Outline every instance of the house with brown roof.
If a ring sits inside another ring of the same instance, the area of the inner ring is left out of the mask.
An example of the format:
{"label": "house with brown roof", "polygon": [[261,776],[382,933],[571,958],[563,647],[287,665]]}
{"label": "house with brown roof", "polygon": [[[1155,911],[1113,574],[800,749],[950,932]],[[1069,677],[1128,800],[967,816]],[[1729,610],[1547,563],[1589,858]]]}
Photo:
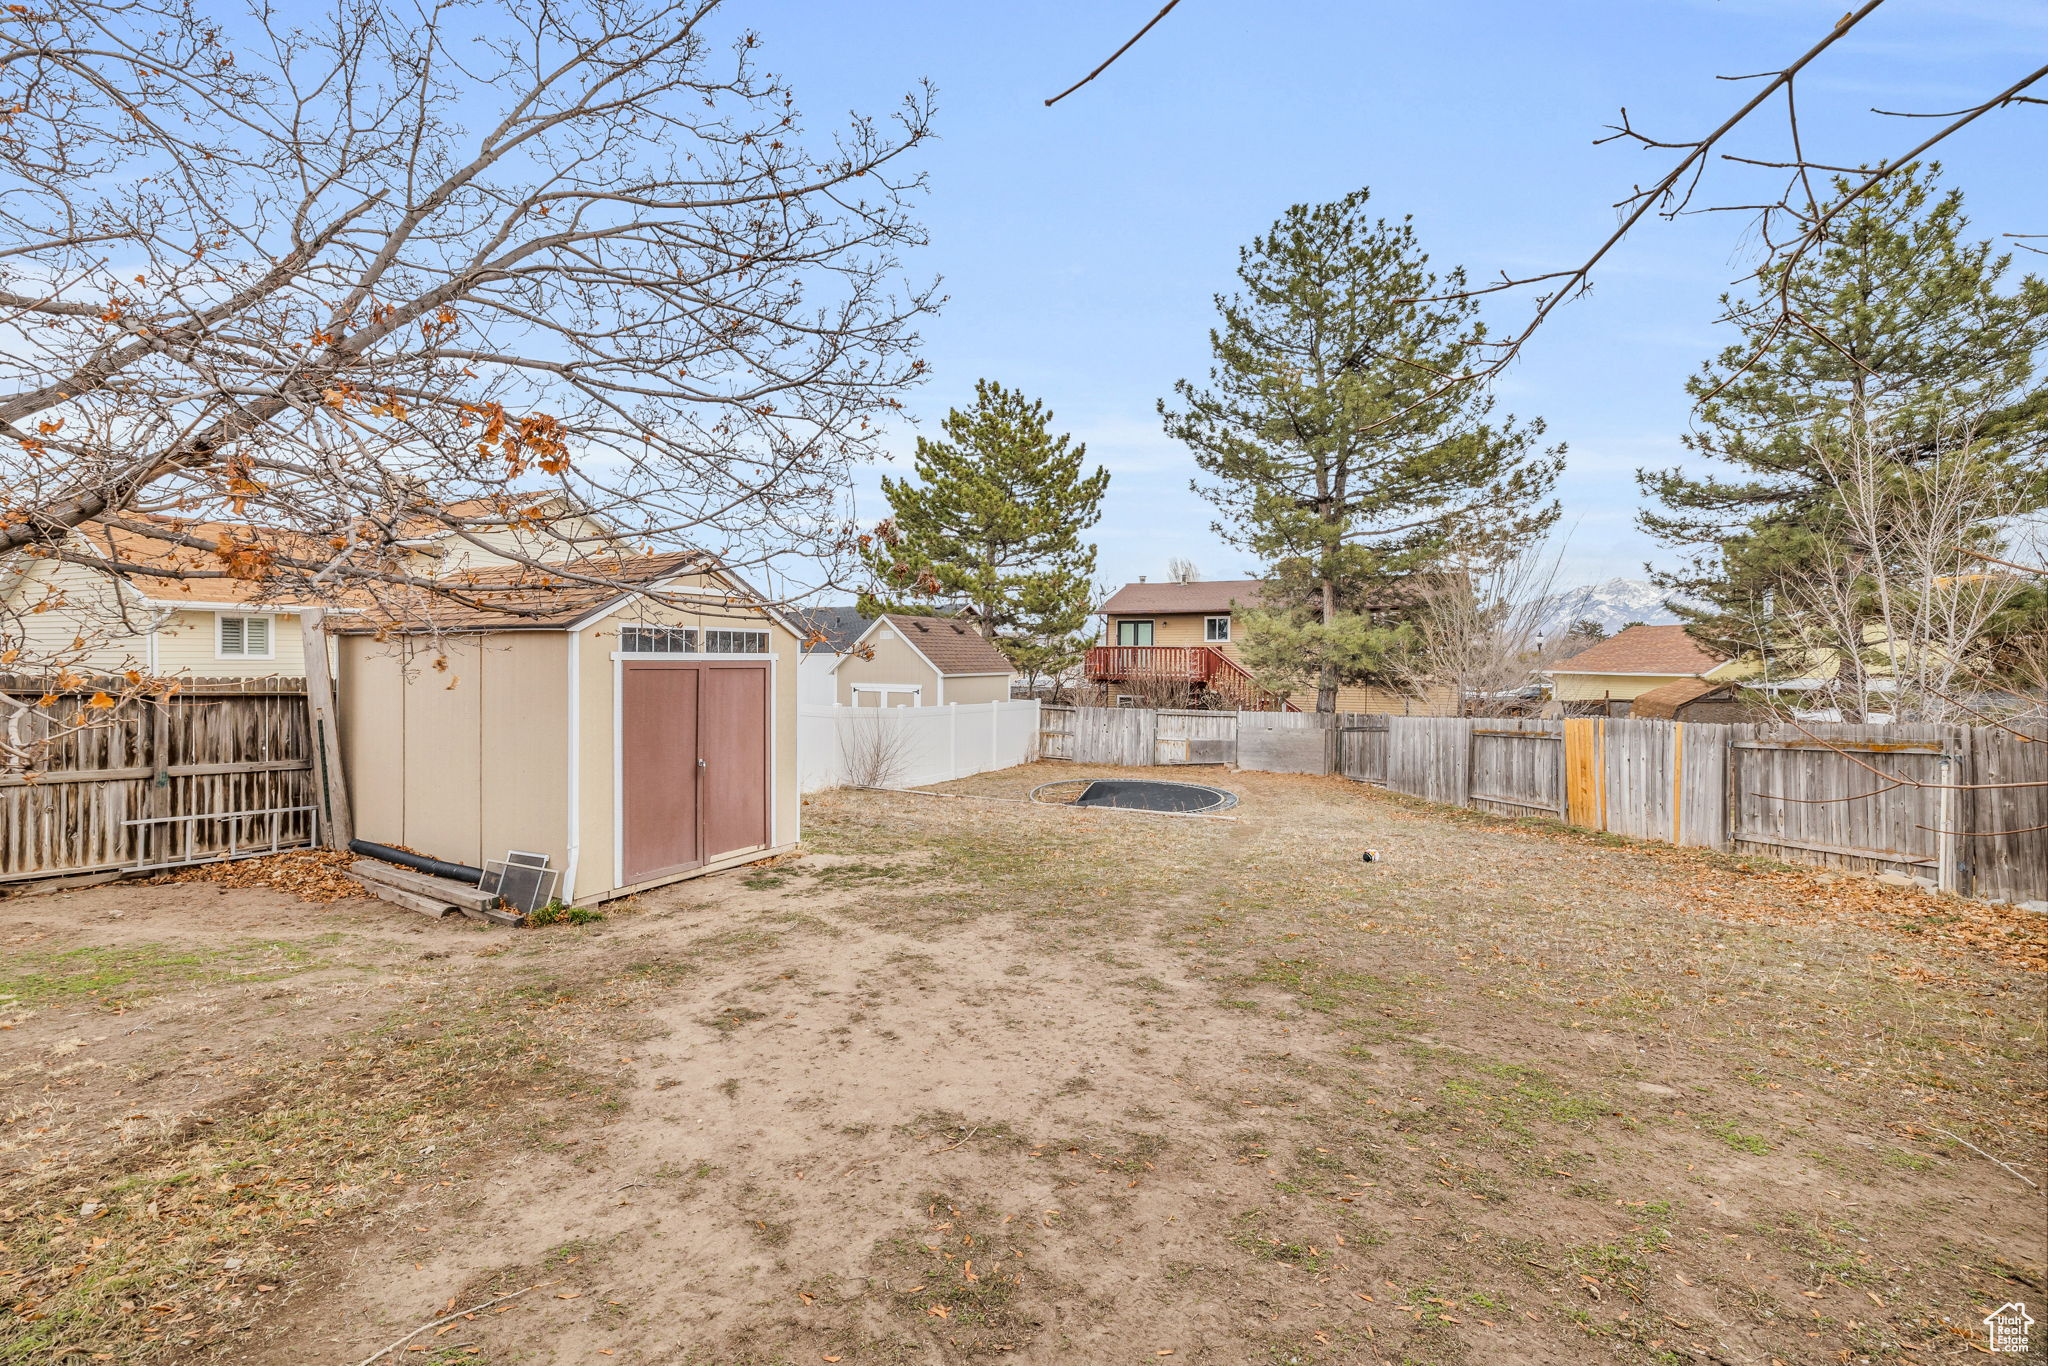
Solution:
{"label": "house with brown roof", "polygon": [[[1238,710],[1302,710],[1301,706],[1260,688],[1237,653],[1242,631],[1239,613],[1260,607],[1264,583],[1255,579],[1150,582],[1142,578],[1114,592],[1097,611],[1104,619],[1102,644],[1088,651],[1083,674],[1107,705],[1181,706]],[[1422,715],[1455,715],[1456,699],[1448,687],[1412,693],[1377,685],[1353,685],[1339,689],[1336,709],[1343,712]],[[1398,611],[1413,606],[1419,588],[1398,588],[1388,593],[1387,611]]]}
{"label": "house with brown roof", "polygon": [[[300,604],[278,597],[272,583],[226,572],[236,544],[253,543],[259,529],[234,524],[155,518],[174,539],[162,539],[96,523],[80,529],[53,552],[18,551],[0,570],[0,612],[25,661],[34,666],[56,663],[88,673],[114,674],[137,669],[150,675],[204,678],[304,677]],[[64,557],[69,550],[135,567],[120,577]],[[226,548],[224,554],[191,542]]]}
{"label": "house with brown roof", "polygon": [[965,618],[889,613],[877,618],[843,651],[832,668],[837,705],[876,707],[919,706],[1008,701],[1015,672],[1007,657]]}
{"label": "house with brown roof", "polygon": [[[19,551],[0,570],[0,611],[25,660],[109,675],[137,669],[153,677],[239,678],[304,676],[302,609],[318,605],[344,616],[362,604],[303,598],[261,567],[267,553],[319,562],[333,553],[329,545],[293,531],[250,524],[130,514],[126,521],[155,527],[157,535],[107,523],[87,523],[51,552]],[[604,524],[555,495],[463,500],[399,528],[381,550],[395,570],[452,584],[483,573],[503,582],[508,567],[527,561],[597,563],[604,553],[623,555],[618,538]],[[123,567],[118,575],[68,557],[81,554]],[[532,575],[536,589],[546,589],[546,575]],[[432,594],[414,594],[427,612]]]}
{"label": "house with brown roof", "polygon": [[1666,686],[1690,680],[1726,681],[1744,672],[1740,663],[1705,647],[1692,638],[1681,625],[1635,625],[1572,656],[1548,672],[1554,700],[1583,709],[1592,704],[1607,704],[1609,709]]}

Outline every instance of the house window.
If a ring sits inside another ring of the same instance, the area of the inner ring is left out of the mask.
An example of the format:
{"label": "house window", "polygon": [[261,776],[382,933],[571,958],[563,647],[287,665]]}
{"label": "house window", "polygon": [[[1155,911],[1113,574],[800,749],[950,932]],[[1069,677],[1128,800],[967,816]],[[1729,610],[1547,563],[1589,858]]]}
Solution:
{"label": "house window", "polygon": [[1211,616],[1204,619],[1204,640],[1211,643],[1227,643],[1230,639],[1230,616]]}
{"label": "house window", "polygon": [[764,654],[768,652],[768,633],[763,631],[714,629],[706,632],[706,652],[714,654]]}
{"label": "house window", "polygon": [[274,656],[271,618],[266,616],[218,614],[216,618],[217,626],[216,657],[223,659],[268,659]]}
{"label": "house window", "polygon": [[651,653],[664,654],[693,653],[696,649],[696,633],[693,629],[642,625],[621,627],[620,650],[627,653]]}
{"label": "house window", "polygon": [[1124,647],[1149,647],[1153,645],[1155,623],[1151,621],[1118,621],[1117,626],[1117,645]]}

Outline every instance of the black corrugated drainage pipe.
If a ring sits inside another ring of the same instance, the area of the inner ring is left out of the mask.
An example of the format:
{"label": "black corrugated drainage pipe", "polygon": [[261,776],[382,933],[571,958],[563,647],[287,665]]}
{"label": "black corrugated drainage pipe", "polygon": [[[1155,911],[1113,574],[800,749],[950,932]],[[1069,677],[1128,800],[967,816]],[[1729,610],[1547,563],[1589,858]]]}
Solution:
{"label": "black corrugated drainage pipe", "polygon": [[355,838],[349,846],[351,852],[393,863],[436,876],[472,884],[480,883],[484,873],[481,869],[406,852],[386,845]]}

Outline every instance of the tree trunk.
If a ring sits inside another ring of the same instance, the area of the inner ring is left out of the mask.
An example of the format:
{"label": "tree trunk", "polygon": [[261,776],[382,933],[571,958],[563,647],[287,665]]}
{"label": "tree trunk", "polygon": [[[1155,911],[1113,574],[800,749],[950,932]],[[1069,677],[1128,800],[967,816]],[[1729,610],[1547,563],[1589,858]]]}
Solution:
{"label": "tree trunk", "polygon": [[[1337,669],[1326,655],[1319,672],[1315,709],[1318,714],[1335,713],[1338,688]],[[1322,581],[1320,610],[1322,624],[1327,628],[1333,624],[1336,613],[1335,581],[1327,578]]]}

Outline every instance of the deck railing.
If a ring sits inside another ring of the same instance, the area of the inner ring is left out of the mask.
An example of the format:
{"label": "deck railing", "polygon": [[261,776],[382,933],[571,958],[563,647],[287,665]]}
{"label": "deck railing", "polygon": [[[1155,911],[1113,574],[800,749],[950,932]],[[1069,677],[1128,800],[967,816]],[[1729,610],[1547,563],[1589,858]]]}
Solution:
{"label": "deck railing", "polygon": [[1296,710],[1293,706],[1259,687],[1250,674],[1229,656],[1212,647],[1100,646],[1091,648],[1085,662],[1086,677],[1093,682],[1148,680],[1189,684],[1218,694],[1231,710]]}

